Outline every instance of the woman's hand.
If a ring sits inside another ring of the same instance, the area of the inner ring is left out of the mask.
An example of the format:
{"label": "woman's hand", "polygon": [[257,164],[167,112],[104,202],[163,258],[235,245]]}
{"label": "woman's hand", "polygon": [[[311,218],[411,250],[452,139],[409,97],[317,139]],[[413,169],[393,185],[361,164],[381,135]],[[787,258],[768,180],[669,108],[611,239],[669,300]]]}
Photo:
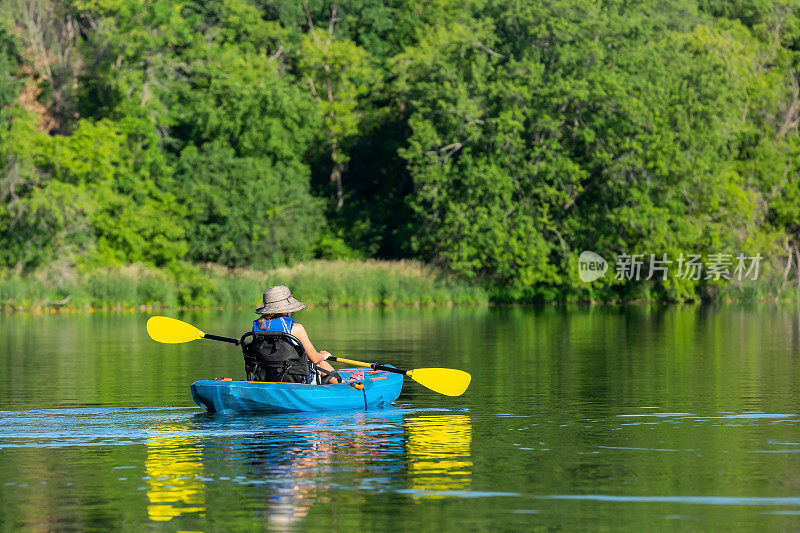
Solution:
{"label": "woman's hand", "polygon": [[331,355],[329,352],[322,350],[317,353],[324,359],[322,360],[327,360]]}

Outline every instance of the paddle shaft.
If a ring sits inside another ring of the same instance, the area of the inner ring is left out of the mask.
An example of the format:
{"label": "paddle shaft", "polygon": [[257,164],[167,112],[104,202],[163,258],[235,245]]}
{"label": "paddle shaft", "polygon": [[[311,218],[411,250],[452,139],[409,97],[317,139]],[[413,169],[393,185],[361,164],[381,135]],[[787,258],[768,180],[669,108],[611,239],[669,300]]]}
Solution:
{"label": "paddle shaft", "polygon": [[239,339],[237,339],[221,336],[205,333],[203,333],[203,338],[211,340],[215,340],[220,341],[231,343],[239,346]]}
{"label": "paddle shaft", "polygon": [[333,361],[361,366],[365,366],[369,367],[374,370],[378,370],[390,372],[403,375],[408,375],[408,371],[396,368],[391,366],[383,365],[375,363],[370,363],[348,359],[334,356],[330,356],[327,360]]}

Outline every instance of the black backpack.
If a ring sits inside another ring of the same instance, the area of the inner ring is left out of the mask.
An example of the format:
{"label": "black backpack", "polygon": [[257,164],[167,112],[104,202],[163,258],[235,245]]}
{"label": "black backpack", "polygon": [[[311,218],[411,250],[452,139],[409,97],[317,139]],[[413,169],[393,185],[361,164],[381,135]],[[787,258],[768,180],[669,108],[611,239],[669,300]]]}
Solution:
{"label": "black backpack", "polygon": [[302,345],[297,338],[287,333],[279,332],[246,332],[239,341],[243,351],[247,381],[287,382],[292,383],[309,383],[309,378],[312,366]]}

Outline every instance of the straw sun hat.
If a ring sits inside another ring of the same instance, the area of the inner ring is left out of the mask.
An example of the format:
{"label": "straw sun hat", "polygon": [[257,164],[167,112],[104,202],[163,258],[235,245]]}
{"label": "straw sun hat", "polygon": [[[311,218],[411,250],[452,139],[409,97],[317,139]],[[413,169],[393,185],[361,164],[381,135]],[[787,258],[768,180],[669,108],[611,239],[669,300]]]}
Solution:
{"label": "straw sun hat", "polygon": [[263,306],[259,308],[255,309],[255,313],[265,315],[290,313],[304,309],[307,306],[293,297],[289,289],[284,285],[269,287],[263,294]]}

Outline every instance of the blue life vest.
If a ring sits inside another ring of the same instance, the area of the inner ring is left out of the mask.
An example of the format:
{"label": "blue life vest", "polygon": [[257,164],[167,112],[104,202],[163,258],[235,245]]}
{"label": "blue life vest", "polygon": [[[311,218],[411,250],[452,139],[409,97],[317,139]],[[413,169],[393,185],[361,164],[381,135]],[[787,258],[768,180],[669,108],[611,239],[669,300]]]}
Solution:
{"label": "blue life vest", "polygon": [[[258,323],[260,318],[253,321],[253,331],[280,332],[291,334],[292,327],[295,323],[294,319],[287,316],[283,316],[272,319],[268,319],[262,328],[260,328]],[[316,384],[316,375],[315,366],[310,366],[309,371],[309,375],[306,382],[312,384]],[[296,344],[296,341],[292,340],[292,343]]]}
{"label": "blue life vest", "polygon": [[292,327],[295,322],[293,319],[287,316],[283,316],[268,320],[265,323],[263,328],[258,327],[260,318],[253,321],[253,331],[255,332],[259,331],[280,332],[291,334]]}

